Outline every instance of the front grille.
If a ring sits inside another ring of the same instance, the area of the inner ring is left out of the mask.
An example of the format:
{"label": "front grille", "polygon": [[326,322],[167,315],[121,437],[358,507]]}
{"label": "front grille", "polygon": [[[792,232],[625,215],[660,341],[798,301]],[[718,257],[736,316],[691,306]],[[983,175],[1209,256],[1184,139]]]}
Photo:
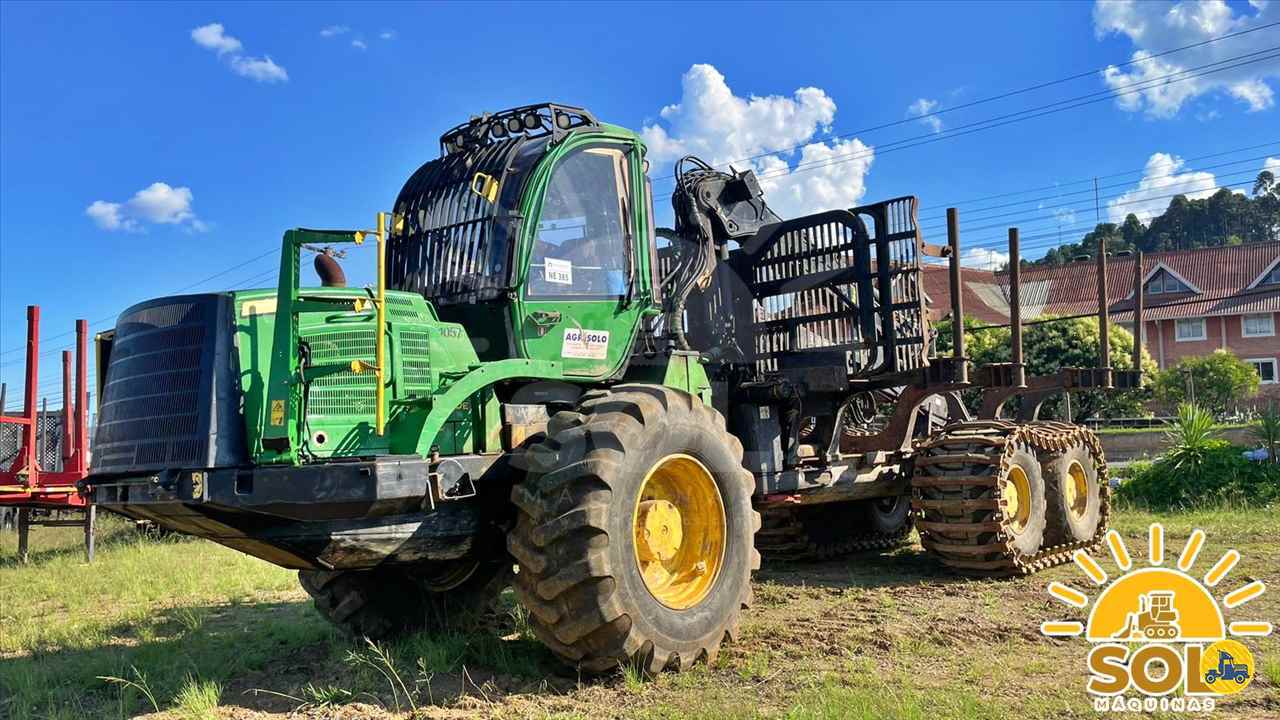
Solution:
{"label": "front grille", "polygon": [[[345,370],[310,380],[308,385],[307,414],[309,419],[316,420],[346,416],[372,416],[375,410],[377,378],[373,372],[358,373]],[[374,328],[310,334],[305,332],[301,339],[309,345],[312,363],[318,365],[334,363],[346,364],[359,359],[373,364],[376,359],[376,337]]]}
{"label": "front grille", "polygon": [[219,455],[237,455],[243,431],[235,398],[235,378],[229,339],[230,325],[225,322],[228,299],[220,295],[193,295],[149,301],[126,310],[117,323],[98,412],[94,441],[93,474],[216,465]]}

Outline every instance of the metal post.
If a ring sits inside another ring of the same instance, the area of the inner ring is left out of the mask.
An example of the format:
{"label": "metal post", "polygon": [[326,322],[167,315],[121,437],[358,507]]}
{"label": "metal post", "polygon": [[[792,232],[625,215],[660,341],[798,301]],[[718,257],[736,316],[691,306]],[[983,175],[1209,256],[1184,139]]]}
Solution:
{"label": "metal post", "polygon": [[75,447],[73,429],[73,423],[74,407],[71,392],[71,351],[62,351],[62,388],[63,404],[60,435],[62,470],[67,471],[72,470],[72,460]]}
{"label": "metal post", "polygon": [[1141,360],[1143,344],[1144,321],[1143,272],[1143,258],[1142,251],[1137,251],[1134,257],[1134,333],[1133,366],[1134,371],[1141,372],[1142,368]]}
{"label": "metal post", "polygon": [[376,316],[377,327],[376,334],[376,376],[377,384],[375,392],[376,409],[375,416],[376,433],[379,437],[385,434],[385,395],[386,373],[385,342],[385,308],[386,304],[385,285],[385,260],[386,212],[378,212],[376,238],[377,297]]}
{"label": "metal post", "polygon": [[47,428],[48,410],[48,406],[47,397],[41,399],[41,409],[39,412],[37,422],[37,461],[41,469],[45,469],[43,466],[47,454],[49,438],[49,433]]}
{"label": "metal post", "polygon": [[75,404],[74,411],[75,467],[65,469],[85,473],[88,468],[88,392],[87,385],[88,339],[88,320],[78,319],[76,325],[77,342]]}
{"label": "metal post", "polygon": [[1109,340],[1109,306],[1107,280],[1106,236],[1099,233],[1097,253],[1097,262],[1100,345],[1099,351],[1100,367],[1105,369],[1105,387],[1113,387],[1112,379]]}
{"label": "metal post", "polygon": [[18,546],[17,550],[19,563],[24,564],[28,562],[29,556],[28,550],[29,546],[30,512],[32,511],[27,507],[22,507],[18,509],[17,529],[18,533]]}
{"label": "metal post", "polygon": [[5,412],[7,396],[7,383],[0,383],[0,416],[2,416]]}
{"label": "metal post", "polygon": [[[953,358],[960,359],[965,357],[965,341],[963,321],[963,285],[960,261],[960,242],[958,226],[958,213],[955,207],[946,210],[948,243],[950,253],[949,264],[953,345]],[[967,368],[961,367],[957,370],[963,375],[967,375]],[[966,376],[957,380],[962,383],[968,380]]]}
{"label": "metal post", "polygon": [[23,452],[26,456],[21,462],[25,462],[26,482],[29,487],[37,482],[39,470],[36,458],[37,449],[36,444],[36,399],[38,387],[39,343],[39,324],[40,312],[38,306],[30,305],[27,309],[27,343],[24,404],[23,413],[26,423],[23,432],[24,439]]}
{"label": "metal post", "polygon": [[1013,363],[1014,383],[1017,387],[1024,387],[1026,383],[1023,362],[1022,328],[1020,298],[1020,251],[1019,232],[1017,228],[1009,228],[1008,233],[1009,255],[1009,297],[1011,340],[1011,362]]}
{"label": "metal post", "polygon": [[84,527],[85,539],[86,558],[88,562],[93,562],[95,551],[95,543],[96,505],[90,502],[85,509],[85,523]]}

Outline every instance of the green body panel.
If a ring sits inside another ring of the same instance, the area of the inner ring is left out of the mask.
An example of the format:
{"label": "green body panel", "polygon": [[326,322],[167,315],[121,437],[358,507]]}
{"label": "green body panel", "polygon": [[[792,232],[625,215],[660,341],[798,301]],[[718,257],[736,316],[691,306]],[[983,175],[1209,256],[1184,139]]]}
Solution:
{"label": "green body panel", "polygon": [[665,362],[647,362],[643,364],[634,364],[629,368],[624,379],[628,382],[659,384],[686,392],[699,398],[708,406],[712,406],[712,386],[698,354],[693,352],[674,352],[665,358]]}

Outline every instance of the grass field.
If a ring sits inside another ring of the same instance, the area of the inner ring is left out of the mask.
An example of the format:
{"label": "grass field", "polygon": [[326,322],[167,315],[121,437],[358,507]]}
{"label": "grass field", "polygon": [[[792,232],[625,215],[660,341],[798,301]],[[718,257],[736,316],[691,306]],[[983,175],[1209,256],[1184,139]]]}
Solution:
{"label": "grass field", "polygon": [[[292,573],[204,541],[139,539],[125,524],[106,519],[95,564],[83,563],[77,529],[41,528],[34,530],[32,564],[14,563],[15,535],[0,532],[0,718],[231,718],[497,717],[784,718],[1028,718],[1097,717],[1083,691],[1085,640],[1048,640],[1037,633],[1040,621],[1070,616],[1072,611],[1044,594],[1051,579],[1085,587],[1073,565],[1017,580],[967,580],[944,572],[915,545],[887,554],[863,554],[838,562],[764,567],[755,580],[755,607],[747,614],[740,643],[726,647],[714,665],[648,680],[626,670],[595,681],[566,675],[531,637],[519,608],[512,608],[491,632],[440,637],[415,636],[384,647],[343,641],[314,612]],[[1201,560],[1207,563],[1232,546],[1245,557],[1222,587],[1224,591],[1256,577],[1280,589],[1280,512],[1252,510],[1199,512],[1161,516],[1121,511],[1113,519],[1140,563],[1149,522],[1164,522],[1172,555],[1196,526],[1209,535]],[[1219,704],[1215,718],[1280,717],[1280,637],[1249,641],[1262,670],[1251,688]],[[1228,619],[1280,620],[1280,592],[1273,591],[1228,614]]]}

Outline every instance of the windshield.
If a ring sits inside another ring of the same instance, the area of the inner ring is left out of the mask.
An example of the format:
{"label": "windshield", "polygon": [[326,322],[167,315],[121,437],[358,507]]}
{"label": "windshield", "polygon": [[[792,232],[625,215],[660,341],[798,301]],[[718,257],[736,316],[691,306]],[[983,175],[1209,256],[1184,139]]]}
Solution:
{"label": "windshield", "polygon": [[626,204],[629,194],[627,157],[620,148],[588,147],[571,152],[557,163],[546,190],[536,230],[528,280],[529,298],[563,297],[614,298],[626,293],[629,219]]}

